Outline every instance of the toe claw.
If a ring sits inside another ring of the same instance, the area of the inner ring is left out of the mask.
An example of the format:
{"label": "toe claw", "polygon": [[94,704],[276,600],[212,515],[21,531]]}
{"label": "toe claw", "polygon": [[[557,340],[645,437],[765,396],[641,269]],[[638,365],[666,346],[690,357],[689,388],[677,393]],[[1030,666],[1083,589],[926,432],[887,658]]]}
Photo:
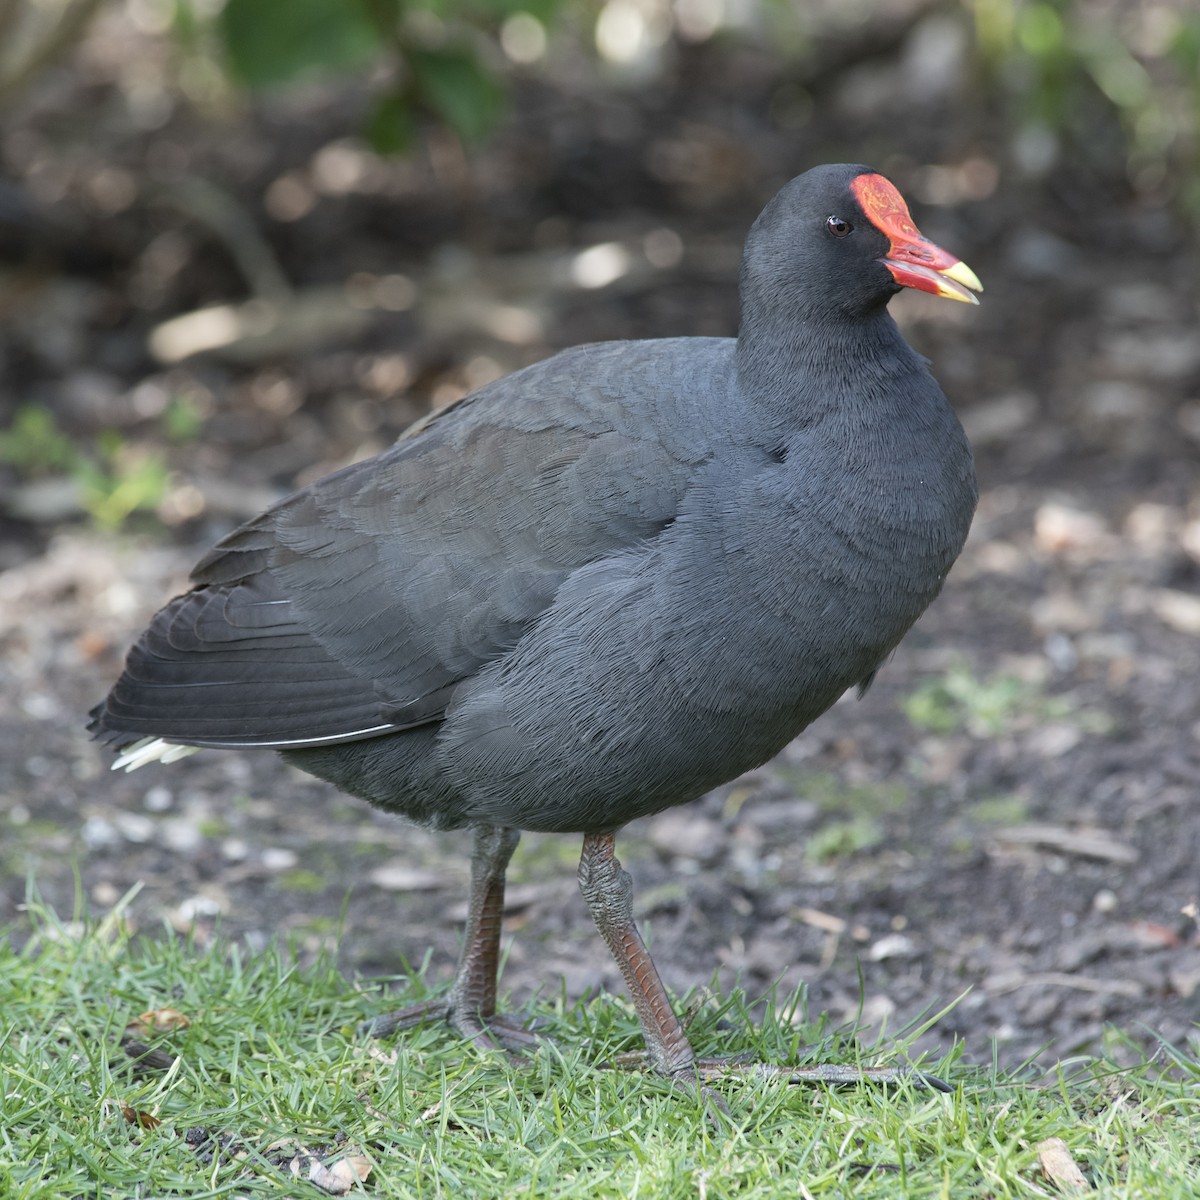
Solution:
{"label": "toe claw", "polygon": [[482,1049],[502,1049],[516,1055],[524,1054],[536,1049],[542,1038],[513,1018],[500,1015],[481,1017],[450,1001],[443,1000],[427,1002],[391,1012],[363,1022],[358,1027],[359,1035],[382,1039],[398,1031],[415,1028],[423,1024],[444,1021],[463,1038]]}
{"label": "toe claw", "polygon": [[952,1085],[940,1077],[924,1072],[913,1070],[907,1077],[911,1083],[942,1093],[951,1094],[956,1090]]}

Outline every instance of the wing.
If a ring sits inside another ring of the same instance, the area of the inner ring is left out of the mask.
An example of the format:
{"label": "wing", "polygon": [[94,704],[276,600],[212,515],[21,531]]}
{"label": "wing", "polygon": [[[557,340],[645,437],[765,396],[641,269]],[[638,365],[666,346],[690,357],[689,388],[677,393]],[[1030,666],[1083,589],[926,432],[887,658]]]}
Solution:
{"label": "wing", "polygon": [[[261,572],[226,588],[202,586],[175,599],[161,610],[128,655],[123,675],[93,717],[104,738],[122,746],[145,734],[207,746],[312,744],[373,736],[402,726],[396,714],[385,717],[381,698],[371,684],[345,670],[295,619],[290,604],[269,572]],[[419,710],[414,706],[407,723],[420,723]]]}
{"label": "wing", "polygon": [[382,455],[345,469],[284,500],[225,538],[195,567],[194,589],[165,606],[130,653],[125,671],[93,722],[102,737],[122,745],[149,735],[192,745],[305,745],[370,737],[440,719],[457,685],[514,646],[574,570],[658,533],[673,521],[706,439],[661,433],[672,426],[639,400],[649,386],[638,364],[648,343],[584,347],[518,372],[429,420]]}

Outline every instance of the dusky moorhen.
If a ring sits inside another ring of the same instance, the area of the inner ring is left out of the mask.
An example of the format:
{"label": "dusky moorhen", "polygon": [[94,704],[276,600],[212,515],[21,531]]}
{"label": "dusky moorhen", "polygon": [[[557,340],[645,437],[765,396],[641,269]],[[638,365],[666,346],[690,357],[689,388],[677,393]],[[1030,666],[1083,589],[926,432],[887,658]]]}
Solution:
{"label": "dusky moorhen", "polygon": [[[421,421],[389,450],[301,489],[225,537],[194,569],[192,590],[165,605],[130,652],[123,675],[91,716],[95,735],[120,751],[117,768],[175,759],[197,747],[274,747],[291,763],[381,808],[434,828],[474,827],[470,901],[461,961],[447,997],[375,1021],[376,1034],[438,1016],[478,1044],[527,1047],[533,1036],[495,1012],[505,870],[522,830],[583,832],[580,890],[631,991],[653,1069],[691,1089],[722,1066],[697,1060],[632,919],[631,880],[614,855],[614,834],[629,820],[687,802],[770,758],[852,686],[864,687],[941,587],[964,542],[977,499],[972,454],[944,394],[887,313],[888,300],[904,286],[973,304],[981,284],[966,265],[921,236],[895,186],[864,165],[823,165],[790,181],[766,207],[748,234],[740,277],[742,321],[737,338],[678,338],[578,346],[506,377]],[[840,1078],[836,1068],[814,1068],[817,1078]]]}

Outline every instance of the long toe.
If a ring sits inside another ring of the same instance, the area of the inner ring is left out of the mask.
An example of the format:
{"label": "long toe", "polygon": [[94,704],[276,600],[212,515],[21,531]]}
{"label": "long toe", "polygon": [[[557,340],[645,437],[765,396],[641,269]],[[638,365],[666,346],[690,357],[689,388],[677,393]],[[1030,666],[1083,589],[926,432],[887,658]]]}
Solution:
{"label": "long toe", "polygon": [[451,1009],[448,1000],[427,1002],[397,1010],[360,1023],[358,1030],[359,1035],[375,1038],[385,1038],[399,1031],[418,1027],[424,1024],[450,1020]]}
{"label": "long toe", "polygon": [[502,1049],[513,1055],[522,1056],[533,1052],[543,1040],[541,1036],[513,1018],[497,1014],[484,1018],[471,1014],[456,1015],[452,1013],[448,1019],[451,1026],[461,1035],[479,1046]]}
{"label": "long toe", "polygon": [[488,1026],[496,1040],[506,1049],[513,1053],[532,1052],[540,1045],[552,1040],[539,1032],[537,1027],[540,1022],[534,1021],[531,1027],[513,1018],[498,1014],[489,1019]]}
{"label": "long toe", "polygon": [[359,1035],[377,1038],[387,1037],[397,1032],[437,1022],[445,1022],[462,1038],[483,1049],[501,1049],[516,1055],[532,1053],[543,1039],[514,1018],[498,1014],[484,1017],[455,1006],[450,1000],[435,1000],[404,1008],[364,1022],[359,1026]]}
{"label": "long toe", "polygon": [[947,1082],[936,1076],[906,1067],[860,1067],[849,1064],[820,1063],[803,1066],[783,1066],[735,1057],[698,1059],[695,1065],[696,1074],[702,1080],[713,1080],[743,1077],[769,1078],[794,1083],[814,1083],[831,1085],[900,1084],[948,1093],[954,1090]]}

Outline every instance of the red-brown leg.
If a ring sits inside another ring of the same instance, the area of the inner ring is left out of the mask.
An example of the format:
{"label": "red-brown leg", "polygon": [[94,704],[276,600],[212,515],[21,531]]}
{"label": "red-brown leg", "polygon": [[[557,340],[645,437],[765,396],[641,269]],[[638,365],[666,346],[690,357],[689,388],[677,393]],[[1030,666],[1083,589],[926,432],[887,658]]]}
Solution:
{"label": "red-brown leg", "polygon": [[699,1081],[751,1076],[766,1077],[793,1082],[823,1082],[833,1084],[872,1082],[893,1083],[903,1081],[944,1091],[951,1090],[942,1080],[904,1068],[861,1068],[840,1064],[817,1064],[801,1067],[788,1067],[738,1059],[697,1059],[670,1002],[663,984],[632,918],[632,880],[615,856],[615,843],[613,834],[587,834],[584,839],[579,868],[580,887],[597,926],[613,954],[628,987],[644,1035],[648,1065],[691,1092],[701,1094],[711,1108],[728,1112],[723,1100],[700,1085]]}
{"label": "red-brown leg", "polygon": [[513,1020],[495,1014],[506,869],[520,837],[517,830],[481,825],[476,826],[471,865],[471,884],[463,947],[453,985],[445,998],[416,1005],[374,1019],[364,1024],[364,1031],[377,1038],[433,1020],[446,1020],[459,1034],[483,1047],[526,1051],[537,1045],[537,1037]]}
{"label": "red-brown leg", "polygon": [[690,1075],[694,1081],[695,1056],[681,1024],[672,1008],[664,985],[632,918],[632,880],[615,855],[615,842],[613,834],[586,834],[584,839],[578,872],[580,889],[596,924],[623,975],[645,1038],[648,1061],[655,1071],[670,1077]]}

